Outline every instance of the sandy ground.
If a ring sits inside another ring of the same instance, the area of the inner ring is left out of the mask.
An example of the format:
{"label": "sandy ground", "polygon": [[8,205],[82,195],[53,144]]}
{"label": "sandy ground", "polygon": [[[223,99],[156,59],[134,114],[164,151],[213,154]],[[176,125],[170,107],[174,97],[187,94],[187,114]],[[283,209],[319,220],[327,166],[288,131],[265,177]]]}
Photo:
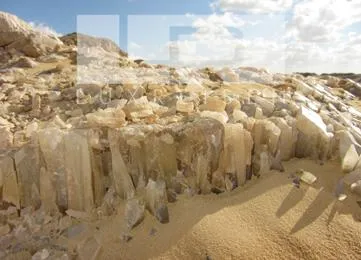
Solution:
{"label": "sandy ground", "polygon": [[[350,194],[345,202],[337,202],[333,193],[335,186],[342,174],[338,162],[330,162],[322,166],[310,160],[295,160],[286,163],[286,173],[272,172],[228,194],[197,196],[190,198],[182,197],[175,203],[169,205],[170,215],[170,224],[158,224],[152,216],[147,215],[144,221],[132,231],[133,239],[128,242],[124,242],[119,239],[119,235],[122,231],[122,210],[119,211],[119,215],[105,221],[97,223],[97,227],[90,227],[97,240],[101,241],[103,248],[100,259],[247,259],[361,259],[361,209],[356,202],[358,198]],[[302,183],[300,189],[294,187],[288,175],[300,168],[310,171],[318,177],[318,181],[312,187]]]}

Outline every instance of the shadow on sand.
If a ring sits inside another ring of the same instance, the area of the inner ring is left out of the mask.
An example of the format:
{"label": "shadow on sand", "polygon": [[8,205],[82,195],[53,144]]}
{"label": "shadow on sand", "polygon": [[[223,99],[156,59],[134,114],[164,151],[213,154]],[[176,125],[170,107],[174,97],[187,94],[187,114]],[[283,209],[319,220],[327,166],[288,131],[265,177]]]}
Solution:
{"label": "shadow on sand", "polygon": [[[305,212],[292,229],[290,233],[293,234],[301,230],[306,227],[312,223],[320,217],[321,215],[328,207],[334,200],[330,197],[330,193],[326,191],[326,190],[322,188],[315,199],[309,206],[306,210]],[[336,211],[332,214],[335,215]]]}
{"label": "shadow on sand", "polygon": [[285,199],[283,201],[276,213],[276,216],[279,218],[283,216],[285,214],[291,209],[299,203],[304,197],[309,187],[303,187],[299,188],[295,187],[292,187],[289,193]]}

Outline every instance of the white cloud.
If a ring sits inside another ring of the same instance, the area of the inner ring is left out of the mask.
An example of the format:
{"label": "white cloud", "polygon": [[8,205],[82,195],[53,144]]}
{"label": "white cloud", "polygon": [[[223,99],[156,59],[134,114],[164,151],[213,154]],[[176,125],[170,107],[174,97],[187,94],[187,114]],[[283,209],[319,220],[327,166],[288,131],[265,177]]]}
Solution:
{"label": "white cloud", "polygon": [[58,37],[62,35],[58,33],[53,29],[53,28],[43,23],[33,22],[29,22],[29,23],[33,28],[34,30],[42,32],[48,34],[53,35]]}
{"label": "white cloud", "polygon": [[279,30],[279,26],[275,22],[272,26],[266,23],[263,25],[259,22],[259,16],[256,17],[244,15],[237,15],[228,12],[221,15],[216,13],[206,17],[197,17],[193,22],[193,26],[196,30],[192,35],[184,35],[178,38],[178,41],[168,43],[168,47],[171,46],[178,49],[179,53],[180,64],[190,66],[215,66],[219,67],[226,66],[241,66],[272,67],[273,70],[284,71],[284,61],[285,47],[281,38],[276,40],[272,39],[266,39],[261,35],[256,37],[248,36],[248,32],[252,31],[255,25],[264,26],[266,30]]}
{"label": "white cloud", "polygon": [[298,40],[312,42],[322,42],[333,41],[341,39],[344,28],[361,20],[361,1],[330,0],[305,0],[296,4],[293,11],[293,15],[292,19],[288,25],[288,28],[291,36],[296,37]]}
{"label": "white cloud", "polygon": [[269,13],[286,11],[287,9],[292,8],[293,0],[218,0],[210,5],[212,9],[219,8],[224,11],[240,12],[261,13]]}
{"label": "white cloud", "polygon": [[360,72],[361,48],[361,34],[357,35],[353,35],[344,41],[334,42],[327,42],[323,43],[317,42],[296,42],[288,44],[286,54],[286,65],[289,72],[293,71],[314,72],[318,73],[329,72]]}
{"label": "white cloud", "polygon": [[[170,53],[177,53],[170,50],[170,46],[178,53],[179,60],[177,64],[182,66],[215,66],[219,67],[228,66],[246,66],[265,67],[274,72],[299,72],[306,71],[319,73],[326,72],[359,72],[361,56],[361,30],[354,26],[348,30],[344,30],[349,26],[361,20],[361,2],[348,2],[344,0],[297,0],[287,14],[280,13],[271,15],[267,14],[243,14],[227,11],[220,14],[214,13],[208,16],[199,16],[192,14],[186,14],[187,22],[187,26],[192,26],[196,30],[190,34],[186,30],[184,35],[177,35],[177,41],[167,42],[168,38],[154,44],[143,43],[140,50],[137,45],[131,44],[135,54],[140,54],[146,59],[160,58],[160,63],[167,62]],[[292,1],[253,1],[252,5],[246,1],[221,0],[216,3],[248,3],[248,11],[260,12],[263,5],[262,12],[282,10],[292,4]],[[289,20],[285,28],[285,17]],[[152,58],[147,54],[152,53]]]}

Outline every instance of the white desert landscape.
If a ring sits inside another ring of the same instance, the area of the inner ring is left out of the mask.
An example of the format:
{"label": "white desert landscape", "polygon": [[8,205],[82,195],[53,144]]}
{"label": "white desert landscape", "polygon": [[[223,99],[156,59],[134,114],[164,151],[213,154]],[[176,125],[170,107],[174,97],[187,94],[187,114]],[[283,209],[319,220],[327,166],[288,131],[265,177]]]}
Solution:
{"label": "white desert landscape", "polygon": [[56,35],[39,30],[15,15],[0,11],[0,259],[62,259],[96,260],[101,259],[204,259],[361,259],[361,75],[350,73],[325,74],[307,73],[275,73],[263,68],[247,67],[180,67],[153,64],[131,57],[111,40],[78,33]]}

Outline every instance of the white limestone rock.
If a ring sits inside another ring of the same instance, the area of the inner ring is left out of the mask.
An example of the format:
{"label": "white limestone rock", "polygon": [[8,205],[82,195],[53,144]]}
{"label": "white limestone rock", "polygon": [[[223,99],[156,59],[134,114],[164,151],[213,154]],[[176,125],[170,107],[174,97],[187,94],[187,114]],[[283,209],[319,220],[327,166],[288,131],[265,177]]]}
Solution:
{"label": "white limestone rock", "polygon": [[[351,133],[347,131],[343,130],[336,132],[336,138],[338,139],[339,147],[338,145],[339,152],[339,156],[342,160],[343,159],[349,149],[351,145],[357,145],[357,143],[355,139]],[[359,147],[355,146],[356,149],[359,149]]]}
{"label": "white limestone rock", "polygon": [[274,123],[267,119],[263,120],[256,120],[252,133],[254,139],[255,147],[255,153],[258,154],[262,151],[262,147],[266,144],[268,147],[270,154],[274,156],[278,149],[281,132],[280,128],[275,125]]}
{"label": "white limestone rock", "polygon": [[55,50],[59,46],[63,45],[62,43],[56,36],[47,34],[43,32],[37,31],[28,24],[14,15],[4,12],[0,12],[0,46],[6,46],[6,49],[10,50],[13,49],[22,52],[26,55],[32,57],[38,57],[41,55],[46,53],[51,50]]}
{"label": "white limestone rock", "polygon": [[224,112],[226,107],[226,102],[224,101],[220,98],[216,96],[211,96],[206,98],[205,103],[200,106],[200,110],[203,111],[209,111],[220,112]]}
{"label": "white limestone rock", "polygon": [[[178,127],[174,128],[176,144],[176,148],[177,158],[179,166],[179,170],[184,172],[189,177],[195,177],[199,174],[200,168],[207,169],[207,178],[201,177],[203,178],[198,177],[198,188],[196,184],[194,188],[198,190],[201,188],[207,187],[210,180],[210,175],[218,169],[221,154],[224,142],[223,140],[224,136],[224,125],[216,120],[209,118],[201,118],[193,122],[187,123]],[[203,159],[199,162],[196,158],[200,157],[201,155]]]}
{"label": "white limestone rock", "polygon": [[221,112],[207,111],[202,111],[200,114],[201,117],[204,118],[211,118],[216,120],[223,124],[226,124],[228,122],[229,118],[226,112],[225,111]]}
{"label": "white limestone rock", "polygon": [[217,74],[223,81],[230,82],[239,82],[239,75],[232,70],[233,69],[227,68],[223,68],[223,69],[217,72]]}
{"label": "white limestone rock", "polygon": [[4,157],[0,157],[0,187],[2,191],[2,200],[3,200],[14,205],[19,209],[20,209],[20,192],[18,184],[16,171],[14,167],[14,161],[11,157],[7,156],[2,156]]}
{"label": "white limestone rock", "polygon": [[166,186],[165,182],[160,180],[156,181],[156,182],[151,179],[149,179],[146,189],[146,198],[145,196],[147,208],[158,220],[160,222],[164,224],[169,222],[169,216],[167,204],[167,197]]}
{"label": "white limestone rock", "polygon": [[309,95],[313,93],[314,91],[314,89],[310,86],[304,82],[295,78],[292,78],[292,80],[296,85],[297,90],[301,92],[305,95]]}
{"label": "white limestone rock", "polygon": [[121,145],[120,134],[119,130],[109,129],[108,134],[109,143],[111,151],[112,170],[111,174],[113,183],[116,191],[119,196],[123,198],[129,199],[133,197],[135,193],[135,188],[132,180],[130,176],[121,152]]}
{"label": "white limestone rock", "polygon": [[119,128],[125,125],[126,124],[125,115],[124,111],[120,108],[108,108],[103,110],[99,110],[96,112],[88,114],[86,116],[88,123],[91,127],[104,127],[115,128]]}
{"label": "white limestone rock", "polygon": [[300,180],[310,185],[311,185],[317,181],[317,177],[311,173],[303,170],[301,170],[300,173]]}
{"label": "white limestone rock", "polygon": [[76,130],[68,132],[64,137],[64,157],[68,194],[68,209],[83,211],[88,211],[92,209],[94,205],[93,180],[90,156],[90,152],[87,136],[87,130]]}
{"label": "white limestone rock", "polygon": [[352,184],[351,185],[350,187],[352,192],[360,196],[361,196],[361,181],[358,181]]}
{"label": "white limestone rock", "polygon": [[127,228],[130,230],[142,222],[144,218],[145,206],[144,202],[138,199],[134,198],[127,201],[125,211],[125,220],[127,224]]}
{"label": "white limestone rock", "polygon": [[354,145],[351,145],[342,160],[342,168],[343,172],[347,173],[352,172],[355,168],[359,160],[359,154],[358,154]]}
{"label": "white limestone rock", "polygon": [[[43,202],[49,210],[53,210],[55,202],[60,208],[67,209],[68,207],[68,195],[67,180],[65,164],[65,157],[64,136],[66,131],[56,128],[46,128],[38,131],[38,138],[40,147],[45,163],[44,169],[41,169],[40,173],[41,177],[40,182],[40,193]],[[74,157],[74,152],[71,153]]]}
{"label": "white limestone rock", "polygon": [[246,181],[247,166],[251,165],[251,156],[253,145],[253,141],[249,132],[243,128],[242,124],[226,124],[225,127],[224,146],[223,144],[224,150],[220,159],[220,167],[219,171],[223,172],[224,176],[227,173],[232,175],[237,181],[237,186],[243,185]]}
{"label": "white limestone rock", "polygon": [[269,116],[274,112],[275,108],[275,106],[273,102],[259,96],[254,96],[253,95],[252,100],[259,105],[262,110],[263,114],[268,117]]}
{"label": "white limestone rock", "polygon": [[20,193],[20,203],[21,207],[33,206],[35,202],[34,203],[32,195],[33,193],[33,185],[35,185],[36,189],[39,190],[40,182],[40,168],[41,164],[39,151],[39,147],[35,143],[30,143],[24,146],[18,151],[14,154],[18,185]]}
{"label": "white limestone rock", "polygon": [[284,118],[271,118],[270,120],[276,124],[277,126],[281,131],[279,142],[279,147],[281,160],[289,160],[294,157],[295,149],[297,140],[294,137],[292,125],[291,127]]}
{"label": "white limestone rock", "polygon": [[192,102],[187,102],[182,100],[178,100],[176,104],[176,109],[178,112],[187,113],[192,113],[194,110],[194,103]]}
{"label": "white limestone rock", "polygon": [[9,127],[1,127],[0,125],[0,151],[3,150],[7,149],[13,146],[13,137],[14,139],[12,132],[11,132]]}
{"label": "white limestone rock", "polygon": [[309,109],[303,106],[302,106],[298,115],[297,116],[297,121],[296,125],[299,131],[308,136],[317,135],[328,136],[326,123],[325,124],[320,116],[320,115]]}
{"label": "white limestone rock", "polygon": [[147,98],[147,96],[144,96],[138,99],[133,99],[124,107],[124,111],[126,115],[126,117],[133,120],[134,121],[145,118],[153,116],[153,110]]}
{"label": "white limestone rock", "polygon": [[270,158],[268,150],[267,145],[265,145],[262,152],[260,153],[259,157],[259,170],[258,174],[261,175],[269,173],[271,169],[271,158]]}

